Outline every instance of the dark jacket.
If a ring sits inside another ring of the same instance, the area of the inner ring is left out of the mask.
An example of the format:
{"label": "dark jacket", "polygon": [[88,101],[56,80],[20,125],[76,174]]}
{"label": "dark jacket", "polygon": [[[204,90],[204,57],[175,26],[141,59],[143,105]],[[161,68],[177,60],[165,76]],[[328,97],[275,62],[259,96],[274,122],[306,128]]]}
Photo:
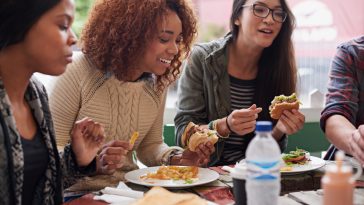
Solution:
{"label": "dark jacket", "polygon": [[[48,150],[49,160],[46,171],[35,189],[35,194],[33,202],[29,202],[29,204],[48,204],[46,205],[60,204],[63,202],[62,189],[63,182],[66,186],[71,183],[78,177],[95,172],[96,168],[96,163],[95,159],[88,167],[79,168],[76,163],[74,155],[69,144],[66,146],[63,153],[59,154],[56,146],[53,125],[48,105],[48,98],[44,87],[37,79],[32,78],[26,91],[25,98],[32,110],[34,118],[40,129],[44,141]],[[0,108],[1,112],[0,119],[1,124],[0,129],[0,204],[5,205],[10,204],[21,205],[23,180],[24,163],[23,152],[21,143],[21,139],[16,127],[15,120],[12,114],[10,102],[2,81],[0,78]]]}
{"label": "dark jacket", "polygon": [[[222,38],[206,43],[197,44],[193,49],[185,65],[180,80],[179,78],[177,97],[178,95],[177,108],[177,113],[174,120],[176,128],[176,143],[181,147],[181,136],[187,124],[191,121],[197,124],[207,124],[211,121],[226,117],[231,111],[230,82],[229,75],[227,71],[228,53],[227,45],[232,41],[232,36],[229,34]],[[224,147],[224,139],[220,138],[215,147],[215,152],[211,157],[210,166],[215,165],[219,160]],[[282,151],[287,145],[287,138],[284,136],[278,143]],[[248,147],[242,147],[243,151]],[[263,109],[268,109],[268,107],[263,107]]]}

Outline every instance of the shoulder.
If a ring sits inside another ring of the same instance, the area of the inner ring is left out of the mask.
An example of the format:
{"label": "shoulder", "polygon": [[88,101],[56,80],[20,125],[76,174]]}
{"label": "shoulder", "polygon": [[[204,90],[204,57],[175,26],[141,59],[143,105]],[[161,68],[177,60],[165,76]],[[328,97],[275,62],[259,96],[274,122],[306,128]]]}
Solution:
{"label": "shoulder", "polygon": [[207,57],[211,54],[218,52],[226,47],[227,43],[231,40],[231,37],[228,33],[227,35],[221,38],[213,40],[209,42],[201,43],[197,43],[193,48],[193,53],[197,53],[206,57]]}
{"label": "shoulder", "polygon": [[338,46],[338,49],[343,50],[345,50],[351,54],[355,57],[358,57],[360,54],[362,59],[364,55],[364,36],[360,36],[360,37],[355,38],[349,41],[343,43]]}

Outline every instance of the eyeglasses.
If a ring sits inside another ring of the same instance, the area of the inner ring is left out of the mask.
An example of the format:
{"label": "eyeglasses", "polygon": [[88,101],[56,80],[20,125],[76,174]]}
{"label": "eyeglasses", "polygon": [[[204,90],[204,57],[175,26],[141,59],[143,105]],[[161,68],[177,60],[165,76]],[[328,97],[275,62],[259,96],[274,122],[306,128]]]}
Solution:
{"label": "eyeglasses", "polygon": [[269,14],[271,12],[272,12],[272,16],[274,21],[281,23],[282,23],[286,20],[287,14],[286,12],[281,9],[271,9],[266,6],[258,4],[254,4],[250,5],[243,5],[242,8],[248,7],[252,7],[253,9],[253,14],[258,17],[262,18],[266,18]]}

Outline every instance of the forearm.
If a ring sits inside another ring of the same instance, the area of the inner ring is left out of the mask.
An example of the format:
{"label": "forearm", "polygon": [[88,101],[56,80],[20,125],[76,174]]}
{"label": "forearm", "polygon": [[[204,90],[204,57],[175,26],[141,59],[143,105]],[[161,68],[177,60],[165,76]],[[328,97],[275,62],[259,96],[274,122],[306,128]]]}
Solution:
{"label": "forearm", "polygon": [[351,154],[351,152],[349,142],[350,139],[352,134],[356,129],[352,123],[350,122],[344,117],[340,115],[333,115],[326,120],[325,131],[325,132],[327,139],[339,149],[344,151],[347,153]]}
{"label": "forearm", "polygon": [[278,128],[277,130],[277,127],[274,127],[272,131],[272,135],[273,137],[276,141],[280,141],[284,135],[286,133],[281,132]]}

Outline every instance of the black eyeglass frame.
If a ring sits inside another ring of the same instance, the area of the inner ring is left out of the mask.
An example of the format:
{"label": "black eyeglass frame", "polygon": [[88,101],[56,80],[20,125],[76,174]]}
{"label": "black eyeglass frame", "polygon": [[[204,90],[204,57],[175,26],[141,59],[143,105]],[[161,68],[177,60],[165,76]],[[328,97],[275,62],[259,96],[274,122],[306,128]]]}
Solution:
{"label": "black eyeglass frame", "polygon": [[[287,12],[283,11],[285,10],[279,9],[272,9],[264,5],[258,4],[253,4],[249,5],[243,5],[240,7],[244,8],[248,7],[252,7],[253,13],[256,16],[260,18],[266,18],[271,12],[272,14],[272,16],[273,20],[279,23],[284,23],[287,18]],[[267,10],[268,8],[268,13],[264,16],[257,15],[256,12],[256,8],[254,7],[259,6],[266,8]],[[282,21],[276,19],[275,16],[275,12],[277,12],[278,11],[285,15],[284,16]]]}

